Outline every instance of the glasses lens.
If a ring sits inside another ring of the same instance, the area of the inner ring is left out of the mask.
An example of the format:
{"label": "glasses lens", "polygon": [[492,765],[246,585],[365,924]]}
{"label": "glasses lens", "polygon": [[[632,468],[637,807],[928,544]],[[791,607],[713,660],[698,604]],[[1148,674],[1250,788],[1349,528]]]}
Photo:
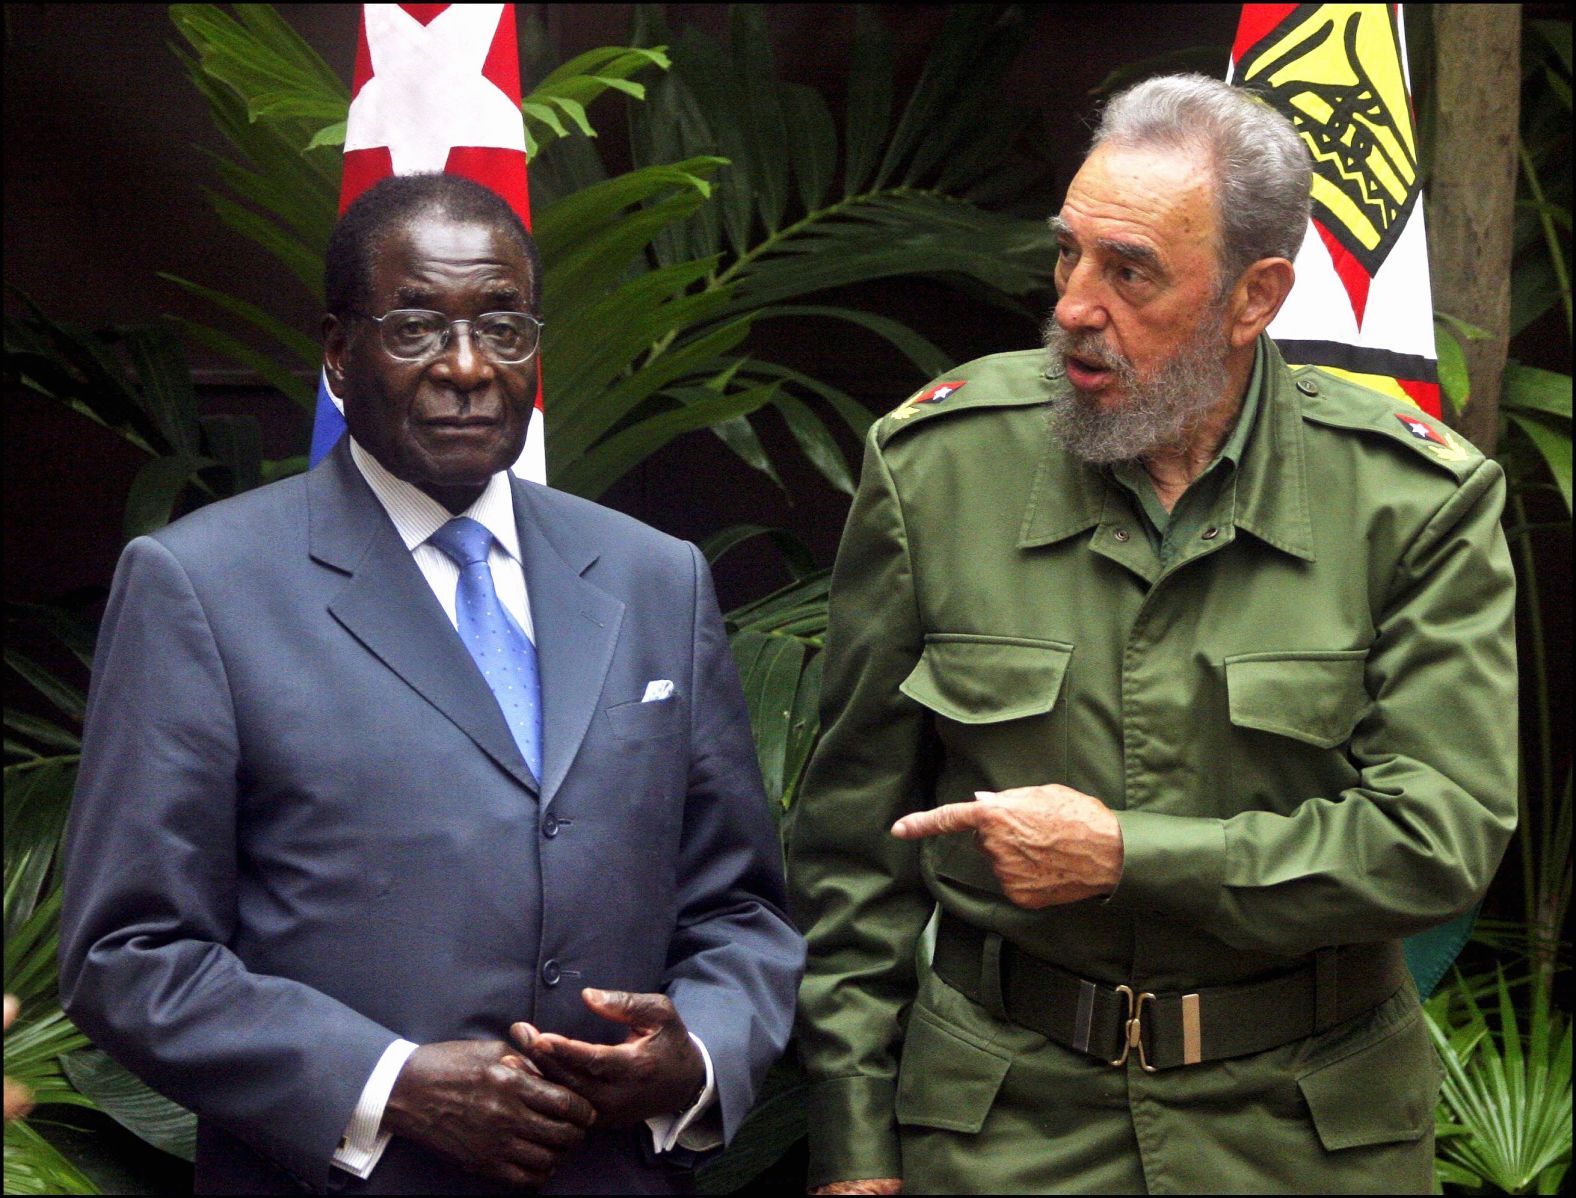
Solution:
{"label": "glasses lens", "polygon": [[449,326],[448,319],[436,312],[419,310],[396,310],[388,313],[380,322],[381,337],[385,348],[393,357],[406,360],[417,360],[435,353],[443,343]]}
{"label": "glasses lens", "polygon": [[483,352],[498,362],[510,364],[524,361],[534,353],[538,345],[539,328],[536,322],[527,314],[502,312],[483,314],[472,326],[473,335]]}

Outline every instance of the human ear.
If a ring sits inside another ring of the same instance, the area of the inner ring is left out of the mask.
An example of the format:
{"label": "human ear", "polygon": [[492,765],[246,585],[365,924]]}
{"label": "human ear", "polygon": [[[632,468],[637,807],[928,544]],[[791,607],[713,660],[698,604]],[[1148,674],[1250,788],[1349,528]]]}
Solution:
{"label": "human ear", "polygon": [[1233,290],[1229,307],[1230,312],[1229,333],[1232,347],[1240,349],[1252,344],[1271,322],[1280,309],[1291,289],[1295,276],[1292,262],[1283,258],[1265,258],[1252,263],[1239,278]]}
{"label": "human ear", "polygon": [[349,324],[334,314],[328,313],[322,318],[321,329],[325,369],[330,387],[336,395],[344,395],[345,359],[348,350]]}

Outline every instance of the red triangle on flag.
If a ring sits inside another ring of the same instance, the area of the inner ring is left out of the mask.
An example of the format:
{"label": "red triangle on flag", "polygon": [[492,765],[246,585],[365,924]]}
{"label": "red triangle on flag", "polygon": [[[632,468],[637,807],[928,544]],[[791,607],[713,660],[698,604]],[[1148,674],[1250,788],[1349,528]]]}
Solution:
{"label": "red triangle on flag", "polygon": [[434,19],[449,7],[449,3],[403,3],[398,6],[425,27]]}
{"label": "red triangle on flag", "polygon": [[1248,49],[1259,42],[1292,13],[1299,6],[1295,4],[1279,3],[1243,3],[1235,40],[1231,52],[1231,61],[1236,64]]}
{"label": "red triangle on flag", "polygon": [[1310,221],[1330,255],[1336,273],[1348,295],[1358,330],[1362,327],[1368,295],[1372,280],[1367,271],[1353,254],[1316,217]]}

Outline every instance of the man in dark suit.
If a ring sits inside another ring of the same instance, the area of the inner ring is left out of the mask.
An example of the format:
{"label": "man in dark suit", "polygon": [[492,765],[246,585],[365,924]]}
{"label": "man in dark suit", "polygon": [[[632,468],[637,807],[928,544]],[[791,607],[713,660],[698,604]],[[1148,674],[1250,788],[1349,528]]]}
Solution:
{"label": "man in dark suit", "polygon": [[686,1187],[694,1154],[732,1135],[788,1034],[803,944],[783,914],[780,856],[754,757],[748,720],[705,564],[695,549],[597,505],[510,477],[534,404],[540,270],[531,239],[501,199],[462,178],[394,177],[366,193],[342,218],[328,249],[325,358],[350,434],[314,471],[209,507],[127,547],[118,569],[95,660],[80,778],[65,860],[60,983],[66,1010],[99,1045],[199,1116],[197,1188],[207,1191],[481,1192],[539,1186],[558,1192],[663,1192]]}

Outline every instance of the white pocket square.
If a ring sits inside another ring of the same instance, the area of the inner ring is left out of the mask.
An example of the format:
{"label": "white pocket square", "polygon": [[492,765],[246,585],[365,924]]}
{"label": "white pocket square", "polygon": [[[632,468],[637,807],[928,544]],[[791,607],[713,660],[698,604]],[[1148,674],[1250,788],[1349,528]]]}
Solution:
{"label": "white pocket square", "polygon": [[657,679],[648,682],[642,699],[643,703],[665,700],[671,697],[674,691],[673,681],[666,679]]}

